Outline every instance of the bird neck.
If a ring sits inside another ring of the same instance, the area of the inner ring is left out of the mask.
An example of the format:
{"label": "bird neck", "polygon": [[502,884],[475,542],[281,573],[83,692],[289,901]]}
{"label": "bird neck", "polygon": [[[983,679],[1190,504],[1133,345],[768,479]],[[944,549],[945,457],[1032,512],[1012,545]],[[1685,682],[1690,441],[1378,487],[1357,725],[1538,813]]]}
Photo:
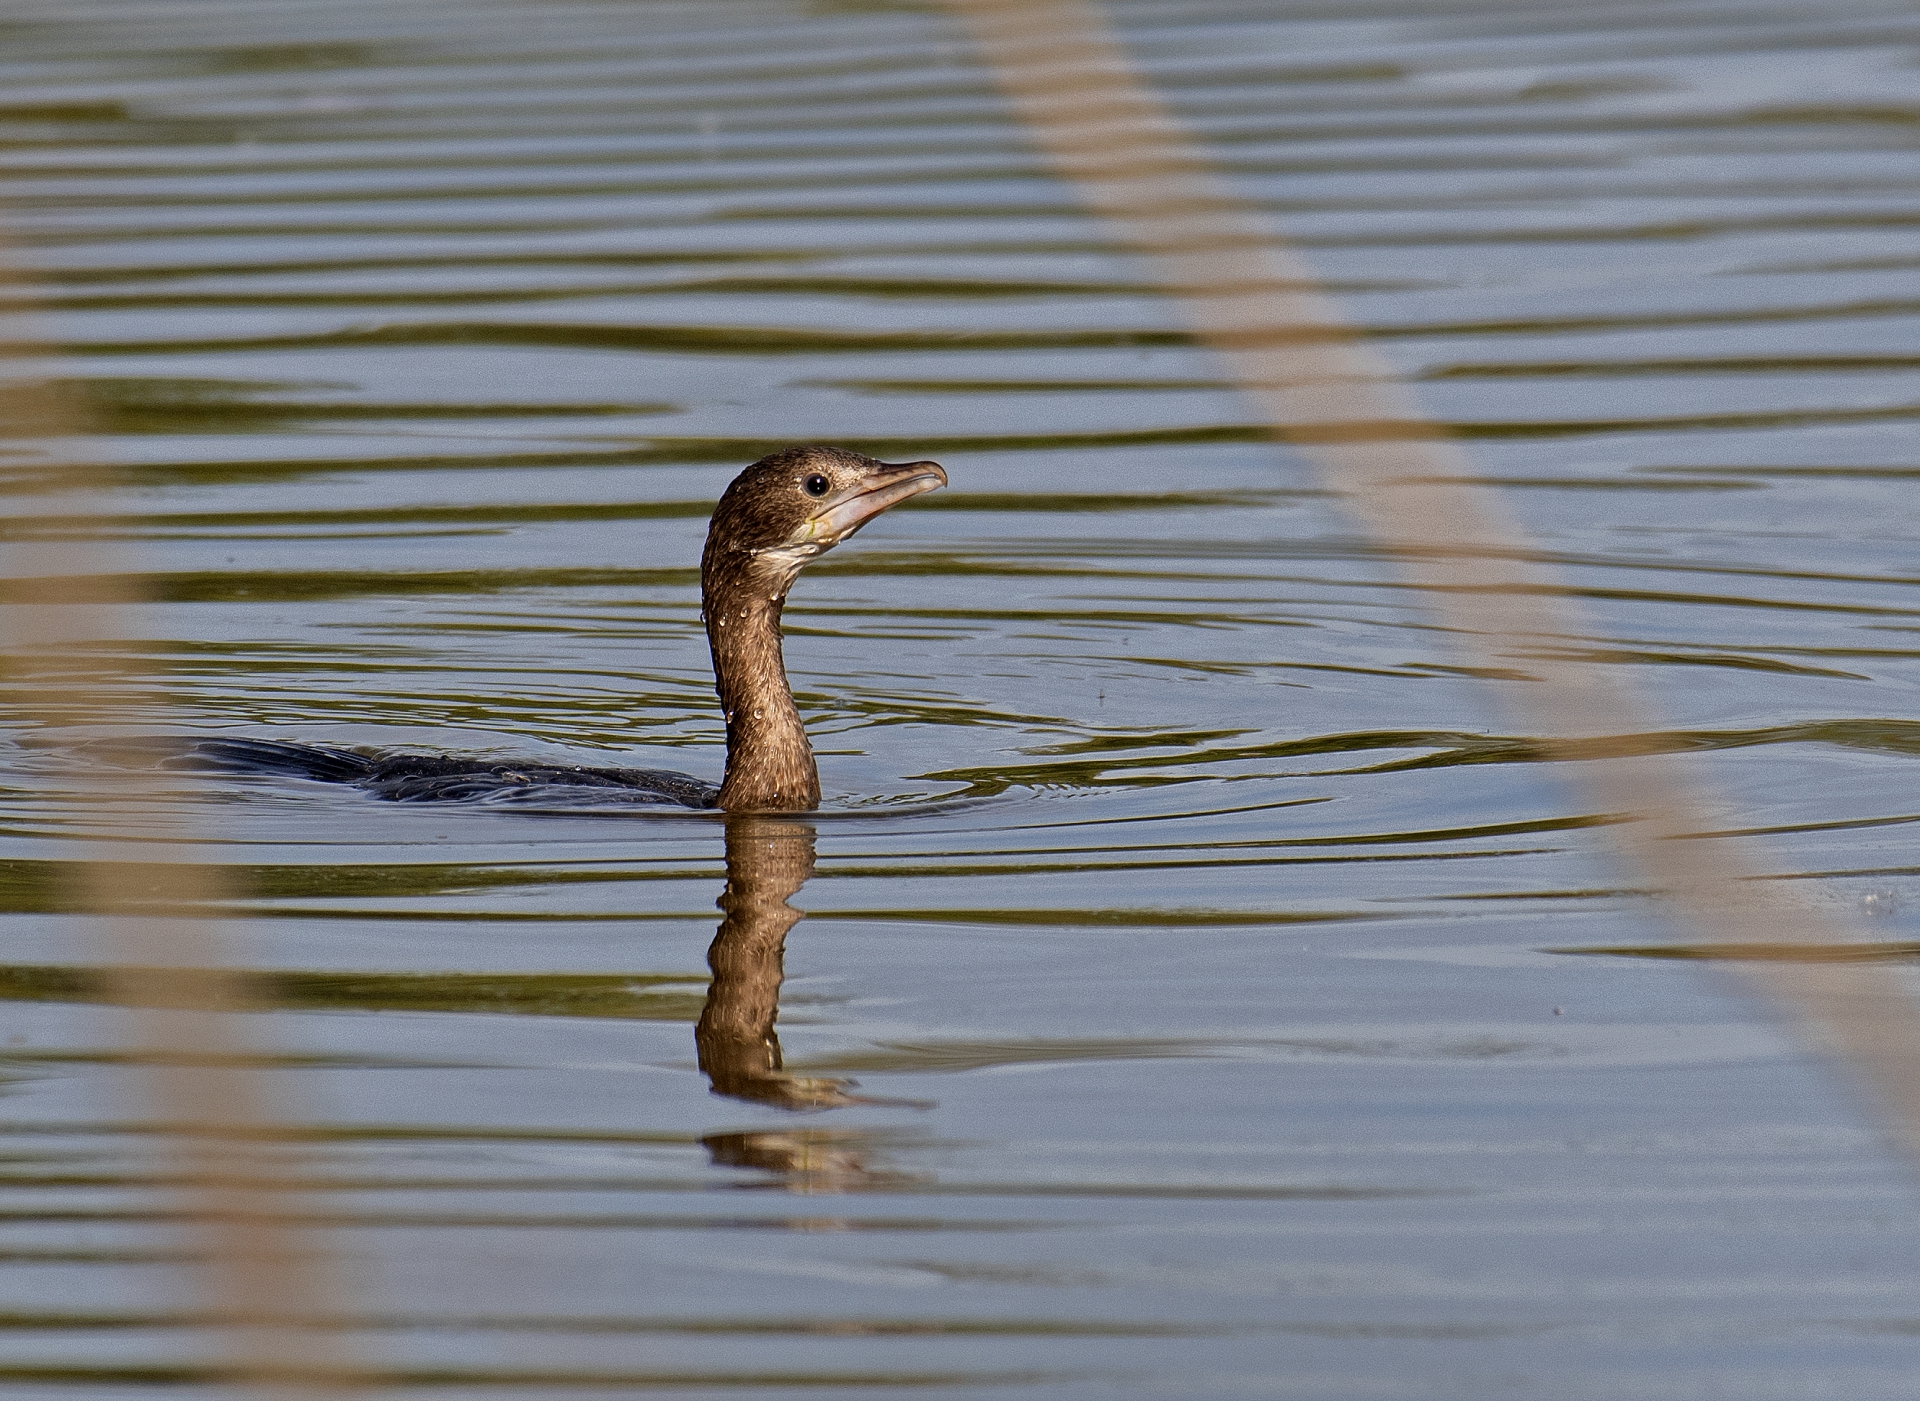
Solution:
{"label": "bird neck", "polygon": [[817,767],[785,671],[780,624],[785,591],[773,594],[766,588],[709,589],[705,600],[706,623],[718,692],[727,726],[727,764],[717,806],[729,811],[804,810],[817,807],[820,795]]}

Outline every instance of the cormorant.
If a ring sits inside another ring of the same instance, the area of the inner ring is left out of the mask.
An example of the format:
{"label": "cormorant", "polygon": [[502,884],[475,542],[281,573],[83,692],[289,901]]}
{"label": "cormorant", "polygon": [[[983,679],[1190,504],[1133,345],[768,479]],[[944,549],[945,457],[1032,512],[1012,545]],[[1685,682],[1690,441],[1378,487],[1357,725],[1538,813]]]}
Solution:
{"label": "cormorant", "polygon": [[891,465],[841,448],[810,446],[785,449],[758,460],[733,480],[714,509],[702,561],[703,612],[727,735],[727,763],[719,788],[680,772],[527,763],[431,754],[367,755],[339,747],[260,739],[198,739],[173,750],[170,766],[280,773],[350,784],[384,799],[399,801],[568,798],[652,802],[735,811],[793,811],[817,808],[820,792],[817,767],[785,673],[780,626],[783,603],[801,568],[895,504],[948,483],[943,467],[928,460]]}

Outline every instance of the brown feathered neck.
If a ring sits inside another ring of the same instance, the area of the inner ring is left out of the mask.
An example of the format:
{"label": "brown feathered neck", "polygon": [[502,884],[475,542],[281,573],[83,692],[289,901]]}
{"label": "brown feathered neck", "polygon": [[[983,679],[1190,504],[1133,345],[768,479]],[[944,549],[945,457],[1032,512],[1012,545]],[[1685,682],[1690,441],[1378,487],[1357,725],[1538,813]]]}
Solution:
{"label": "brown feathered neck", "polygon": [[840,448],[806,447],[777,452],[745,469],[728,487],[712,517],[702,563],[703,611],[727,733],[728,759],[717,805],[728,811],[795,811],[817,807],[821,791],[814,757],[785,670],[780,623],[785,597],[802,567],[896,503],[947,483],[944,471],[931,461],[890,465]]}
{"label": "brown feathered neck", "polygon": [[780,618],[792,575],[782,578],[749,553],[718,548],[710,538],[703,564],[703,606],[717,689],[726,725],[728,762],[717,805],[729,811],[805,810],[817,807],[821,793],[817,766],[786,675]]}

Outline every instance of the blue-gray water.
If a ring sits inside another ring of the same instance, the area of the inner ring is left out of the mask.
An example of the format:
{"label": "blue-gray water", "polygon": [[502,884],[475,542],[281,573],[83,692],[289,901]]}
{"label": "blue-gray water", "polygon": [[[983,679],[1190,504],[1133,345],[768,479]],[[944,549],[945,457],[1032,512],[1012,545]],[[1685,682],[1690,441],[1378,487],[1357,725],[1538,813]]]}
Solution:
{"label": "blue-gray water", "polygon": [[[172,679],[177,729],[665,765],[717,778],[722,757],[695,586],[705,512],[733,471],[773,445],[813,439],[946,463],[953,487],[895,511],[804,576],[789,607],[789,659],[828,789],[780,1005],[789,1095],[879,1099],[808,1112],[711,1092],[695,1058],[726,833],[706,816],[412,808],[294,779],[181,779],[244,906],[245,961],[279,973],[261,1035],[293,1120],[316,1131],[303,1201],[347,1266],[355,1348],[438,1391],[1003,1397],[1907,1398],[1920,1363],[1913,1186],[1845,1079],[1704,962],[1553,953],[1677,937],[1610,860],[1580,801],[1505,723],[1413,595],[1184,333],[1175,310],[1045,168],[949,19],[918,4],[15,0],[0,21],[0,199],[60,359],[14,365],[72,381],[126,481],[113,525],[159,592],[121,645]],[[1192,3],[1112,6],[1144,69],[1316,266],[1579,590],[1594,632],[1571,645],[1634,673],[1713,788],[1768,870],[1874,919],[1891,978],[1920,951],[1915,453],[1920,353],[1920,17],[1911,3]],[[85,1001],[97,948],[51,892],[80,814],[49,791],[60,749],[1,751],[0,1377],[20,1396],[122,1393],[195,1378],[207,1357],[117,1015]],[[14,539],[98,528],[9,516]]]}

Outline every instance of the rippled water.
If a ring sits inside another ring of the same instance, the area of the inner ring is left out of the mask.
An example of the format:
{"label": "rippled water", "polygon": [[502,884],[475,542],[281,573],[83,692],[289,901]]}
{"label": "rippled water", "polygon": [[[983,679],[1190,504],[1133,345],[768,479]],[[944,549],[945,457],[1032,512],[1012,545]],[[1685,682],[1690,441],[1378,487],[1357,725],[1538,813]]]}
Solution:
{"label": "rippled water", "polygon": [[[1045,169],[949,19],[916,4],[16,1],[0,21],[0,152],[10,236],[43,285],[30,325],[65,353],[14,367],[70,383],[126,479],[112,522],[9,512],[12,539],[123,541],[163,601],[137,611],[113,645],[166,671],[180,729],[720,771],[722,734],[696,613],[703,517],[731,473],[771,446],[813,439],[946,463],[953,488],[902,507],[805,575],[788,608],[790,664],[822,761],[826,808],[805,822],[405,806],[294,779],[181,779],[242,908],[273,1083],[310,1153],[302,1200],[348,1267],[353,1345],[421,1385],[759,1394],[1906,1397],[1919,1360],[1910,1179],[1836,1073],[1696,960],[1559,952],[1656,945],[1673,933],[1607,858],[1584,810],[1304,464],[1275,444],[1141,272]],[[1771,871],[1877,917],[1874,959],[1914,959],[1920,606],[1914,551],[1920,18],[1910,4],[1360,2],[1292,7],[1195,0],[1111,7],[1145,69],[1500,486],[1593,619],[1573,649],[1632,671],[1669,718],[1649,749],[1691,752]],[[211,1352],[185,1288],[178,1223],[59,871],[90,819],[61,794],[74,752],[9,707],[0,771],[5,1101],[0,1106],[0,1375],[25,1395],[197,1381]]]}

